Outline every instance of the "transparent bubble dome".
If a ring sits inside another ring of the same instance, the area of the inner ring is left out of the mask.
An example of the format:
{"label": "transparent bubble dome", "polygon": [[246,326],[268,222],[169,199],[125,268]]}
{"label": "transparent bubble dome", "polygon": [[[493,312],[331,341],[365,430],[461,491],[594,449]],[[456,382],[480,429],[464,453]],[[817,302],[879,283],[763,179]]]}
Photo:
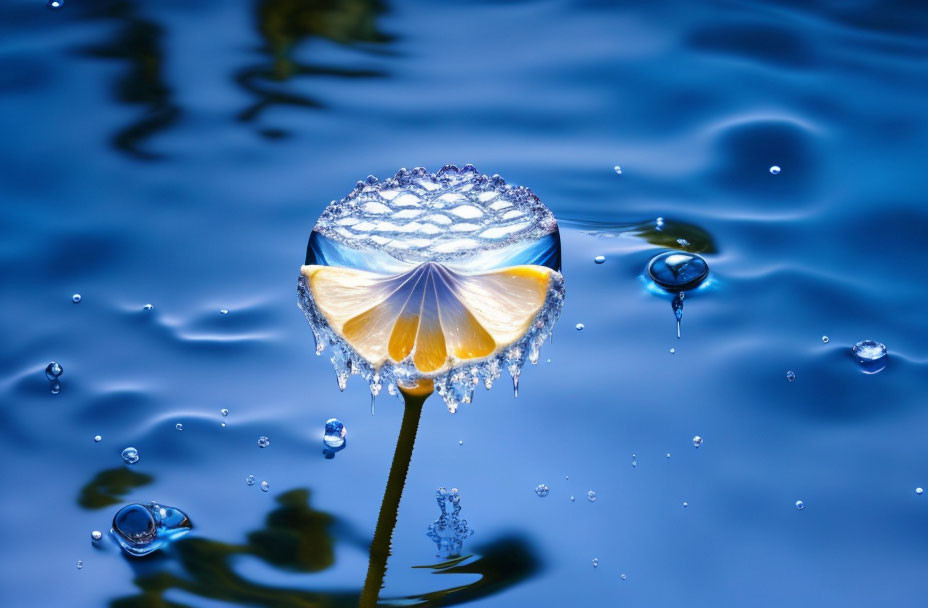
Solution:
{"label": "transparent bubble dome", "polygon": [[459,168],[449,164],[434,174],[420,167],[410,171],[402,169],[391,178],[381,181],[371,175],[344,198],[329,204],[313,229],[307,249],[306,264],[341,266],[388,273],[401,272],[423,262],[439,262],[458,271],[478,270],[483,271],[520,264],[534,264],[560,270],[560,241],[557,223],[553,215],[532,191],[525,187],[508,185],[499,175],[488,176],[479,174],[472,164]]}
{"label": "transparent bubble dome", "polygon": [[[501,177],[480,175],[471,164],[460,169],[450,165],[433,174],[421,168],[400,171],[393,177],[382,181],[370,176],[342,200],[329,204],[312,231],[307,249],[306,264],[298,282],[299,303],[314,333],[317,355],[330,347],[339,387],[344,390],[349,375],[359,375],[368,382],[373,397],[384,387],[395,396],[397,385],[411,386],[423,379],[431,380],[452,413],[461,403],[470,403],[477,385],[483,384],[488,390],[504,369],[511,375],[516,395],[521,370],[526,360],[537,364],[541,344],[549,336],[563,305],[564,295],[558,227],[554,216],[528,188],[507,185]],[[519,286],[538,281],[537,301],[524,306],[528,316],[507,324],[504,312],[493,316],[481,302],[518,298]],[[393,344],[403,320],[412,318],[419,327],[415,347],[394,349]],[[347,275],[344,284],[326,283],[318,266],[362,271],[373,275]],[[420,349],[427,340],[435,347],[435,335],[444,333],[443,343],[434,348],[441,356],[424,365]],[[381,290],[373,307],[357,305],[375,289]],[[399,316],[398,325],[375,325],[370,319]],[[348,330],[361,319],[367,323],[363,332]],[[353,319],[339,313],[354,306]],[[528,266],[544,272],[511,269]],[[402,303],[415,300],[414,310]]]}

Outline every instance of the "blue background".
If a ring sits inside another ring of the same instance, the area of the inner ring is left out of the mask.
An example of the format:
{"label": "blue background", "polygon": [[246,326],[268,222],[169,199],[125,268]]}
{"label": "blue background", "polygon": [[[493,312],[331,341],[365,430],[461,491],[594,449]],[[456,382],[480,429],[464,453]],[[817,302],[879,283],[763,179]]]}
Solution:
{"label": "blue background", "polygon": [[[0,581],[5,606],[353,606],[367,568],[367,554],[402,414],[400,402],[381,395],[371,417],[367,387],[355,377],[342,395],[296,304],[296,279],[311,228],[322,208],[369,174],[385,177],[404,167],[467,163],[533,189],[561,221],[567,300],[559,326],[536,367],[524,370],[517,400],[504,379],[451,416],[436,397],[425,408],[396,530],[383,597],[399,598],[466,585],[429,605],[477,600],[480,606],[923,606],[928,588],[928,499],[913,490],[928,485],[926,279],[925,149],[928,142],[928,9],[919,2],[377,2],[370,0],[223,2],[69,1],[53,12],[40,1],[6,0],[0,10],[0,456],[3,473]],[[107,541],[94,548],[89,531],[106,530],[119,504],[153,499],[186,510],[196,528],[170,552],[136,561]],[[669,300],[650,291],[641,275],[648,260],[682,236],[712,267],[710,286],[686,298],[682,340],[676,340]],[[449,575],[411,567],[439,562],[424,530],[439,515],[432,493],[440,485],[460,488],[464,515],[477,533],[464,544],[475,568]],[[850,345],[869,337],[887,344],[891,363],[880,374],[863,375],[849,355]],[[322,423],[333,415],[346,422],[349,446],[330,461],[321,456]],[[51,395],[43,369],[52,359],[64,366],[60,394]],[[130,444],[142,458],[128,473],[119,454]],[[243,482],[248,473],[271,484],[268,494]],[[532,491],[541,482],[552,490],[543,500]]]}

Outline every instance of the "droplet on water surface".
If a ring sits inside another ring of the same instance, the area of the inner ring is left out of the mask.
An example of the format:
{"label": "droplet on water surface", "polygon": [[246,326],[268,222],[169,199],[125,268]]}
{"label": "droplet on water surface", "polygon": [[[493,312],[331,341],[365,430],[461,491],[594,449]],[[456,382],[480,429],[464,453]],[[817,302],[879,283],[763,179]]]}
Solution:
{"label": "droplet on water surface", "polygon": [[146,505],[134,503],[122,507],[114,516],[111,532],[125,552],[133,556],[147,555],[189,532],[192,527],[190,520],[184,512],[176,508],[151,502]]}
{"label": "droplet on water surface", "polygon": [[695,448],[699,448],[703,443],[703,439],[701,436],[697,435],[692,438],[692,443]]}
{"label": "droplet on water surface", "polygon": [[58,379],[62,374],[63,370],[59,363],[53,361],[48,364],[45,370],[46,376],[49,381],[54,381]]}
{"label": "droplet on water surface", "polygon": [[796,374],[792,371],[790,370],[786,372],[786,378],[788,382],[794,382],[796,378]]}
{"label": "droplet on water surface", "polygon": [[98,442],[102,441],[102,436],[100,435],[96,435],[94,438],[94,442]]}
{"label": "droplet on water surface", "polygon": [[605,256],[599,255],[594,258],[594,262],[597,264],[603,264],[606,260]]}
{"label": "droplet on water surface", "polygon": [[802,500],[798,500],[795,502],[795,506],[797,510],[803,510],[804,508],[804,503]]}
{"label": "droplet on water surface", "polygon": [[245,481],[247,486],[252,486],[256,483],[256,479],[255,476],[250,474],[246,477]]}
{"label": "droplet on water surface", "polygon": [[261,448],[265,448],[269,446],[270,444],[269,438],[265,436],[260,436],[257,442],[257,445]]}
{"label": "droplet on water surface", "polygon": [[592,564],[594,568],[599,566],[599,562],[598,558],[593,558],[592,560]]}
{"label": "droplet on water surface", "polygon": [[597,495],[595,491],[591,489],[587,493],[587,495],[588,501],[593,502],[597,501]]}
{"label": "droplet on water surface", "polygon": [[269,491],[269,485],[267,481],[262,481],[260,484],[261,489],[264,493]]}
{"label": "droplet on water surface", "polygon": [[549,493],[549,487],[544,484],[539,484],[535,489],[535,493],[540,497],[546,497]]}
{"label": "droplet on water surface", "polygon": [[615,173],[620,175],[622,174],[622,170],[620,166],[619,165],[615,165],[614,168]]}
{"label": "droplet on water surface", "polygon": [[151,311],[153,309],[153,305],[149,303],[150,304],[146,304],[143,306],[143,310],[147,311]]}
{"label": "droplet on water surface", "polygon": [[[675,251],[667,251],[653,257],[646,268],[646,272],[653,282],[661,288],[676,295],[671,302],[672,308],[676,321],[677,337],[681,338],[681,325],[685,292],[698,286],[705,280],[709,273],[709,267],[704,258],[694,253]],[[685,246],[690,243],[684,239],[678,239],[678,243]]]}
{"label": "droplet on water surface", "polygon": [[82,560],[77,560],[76,566],[78,570],[83,568],[83,564]]}
{"label": "droplet on water surface", "polygon": [[878,372],[885,368],[887,361],[887,349],[885,345],[879,342],[872,340],[864,340],[859,342],[852,347],[852,352],[863,372],[869,374],[873,374]]}
{"label": "droplet on water surface", "polygon": [[339,448],[344,446],[347,429],[341,421],[335,418],[330,418],[325,422],[323,443],[330,448]]}
{"label": "droplet on water surface", "polygon": [[579,331],[583,330],[585,326],[583,323],[577,323],[576,325],[576,329]]}
{"label": "droplet on water surface", "polygon": [[123,450],[121,455],[124,462],[128,464],[134,464],[138,462],[140,458],[140,455],[137,449],[133,447],[128,447]]}
{"label": "droplet on water surface", "polygon": [[774,165],[769,168],[769,172],[773,175],[777,175],[781,172],[781,168],[776,165]]}
{"label": "droplet on water surface", "polygon": [[95,530],[91,532],[91,537],[93,541],[100,541],[102,538],[102,532],[97,530]]}
{"label": "droplet on water surface", "polygon": [[922,487],[918,487],[915,489],[915,493],[918,495],[922,495],[924,491]]}
{"label": "droplet on water surface", "polygon": [[229,409],[224,408],[220,410],[220,413],[223,417],[228,416],[229,412]]}
{"label": "droplet on water surface", "polygon": [[177,423],[175,426],[176,430],[181,431],[183,430],[183,424],[181,423]]}
{"label": "droplet on water surface", "polygon": [[80,294],[76,293],[72,295],[72,301],[75,303],[80,303],[82,298]]}
{"label": "droplet on water surface", "polygon": [[829,343],[830,339],[827,335],[823,335],[822,338],[822,342],[826,344]]}

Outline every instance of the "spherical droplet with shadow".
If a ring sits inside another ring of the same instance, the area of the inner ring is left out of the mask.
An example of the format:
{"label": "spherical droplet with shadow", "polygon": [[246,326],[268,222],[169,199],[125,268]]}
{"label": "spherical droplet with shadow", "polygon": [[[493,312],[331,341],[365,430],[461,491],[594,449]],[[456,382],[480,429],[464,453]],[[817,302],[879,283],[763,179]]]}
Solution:
{"label": "spherical droplet with shadow", "polygon": [[667,291],[674,292],[686,291],[695,288],[705,280],[709,272],[709,268],[706,260],[697,254],[674,251],[667,251],[652,258],[647,267],[647,272],[650,278],[658,285]]}
{"label": "spherical droplet with shadow", "polygon": [[176,508],[151,502],[147,505],[135,503],[124,506],[114,516],[111,533],[126,553],[133,556],[143,556],[162,548],[172,541],[186,534],[193,526],[184,512]]}

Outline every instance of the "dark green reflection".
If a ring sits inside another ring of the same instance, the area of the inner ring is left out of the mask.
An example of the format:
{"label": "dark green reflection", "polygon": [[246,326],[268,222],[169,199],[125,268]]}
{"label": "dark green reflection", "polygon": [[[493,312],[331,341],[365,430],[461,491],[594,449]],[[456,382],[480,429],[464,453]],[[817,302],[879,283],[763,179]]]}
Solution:
{"label": "dark green reflection", "polygon": [[163,66],[164,62],[163,31],[159,25],[138,15],[136,5],[126,0],[111,0],[106,2],[96,3],[86,13],[86,18],[113,23],[114,28],[111,38],[104,43],[87,47],[82,50],[84,54],[98,58],[118,61],[125,66],[114,87],[114,96],[120,103],[141,107],[140,116],[133,122],[115,133],[111,140],[114,147],[132,157],[142,160],[156,160],[162,156],[144,148],[144,143],[148,138],[176,123],[181,114],[180,108],[173,102],[172,91],[165,81]]}
{"label": "dark green reflection", "polygon": [[120,503],[125,495],[135,488],[150,484],[154,478],[150,475],[133,471],[124,467],[100,471],[96,476],[81,488],[77,501],[80,506],[87,509],[95,509]]}
{"label": "dark green reflection", "polygon": [[[235,558],[246,555],[253,556],[283,571],[296,572],[317,572],[326,570],[334,564],[335,531],[339,526],[335,516],[313,509],[308,502],[311,495],[309,489],[295,489],[277,497],[277,507],[267,515],[263,528],[249,533],[245,544],[231,544],[203,538],[187,537],[178,540],[168,552],[158,552],[144,558],[126,558],[136,573],[134,581],[140,592],[110,601],[111,608],[191,608],[185,604],[164,598],[172,590],[196,596],[243,606],[263,606],[277,608],[336,608],[357,606],[360,596],[360,581],[356,589],[318,591],[307,589],[268,586],[242,577],[234,569]],[[475,558],[471,556],[421,568],[430,568],[437,574],[451,574],[480,575],[481,579],[465,584],[456,584],[445,590],[404,598],[406,605],[429,606],[449,606],[485,597],[524,580],[539,570],[538,560],[525,541],[516,537],[506,537],[477,549],[484,555]],[[382,605],[401,600],[383,600]]]}
{"label": "dark green reflection", "polygon": [[[236,74],[237,83],[257,99],[238,115],[241,121],[252,121],[270,106],[283,105],[311,108],[323,107],[320,101],[286,89],[283,84],[295,77],[323,75],[350,78],[363,78],[384,76],[382,71],[302,63],[294,59],[294,52],[299,44],[314,37],[324,38],[345,45],[364,45],[369,50],[373,50],[393,39],[377,29],[377,18],[385,12],[385,5],[379,0],[258,0],[254,10],[255,24],[263,43],[260,50],[267,58],[266,63],[246,68]],[[264,134],[271,138],[282,137],[287,133],[280,129],[265,129]]]}
{"label": "dark green reflection", "polygon": [[[665,248],[683,250],[698,253],[717,253],[717,248],[713,238],[706,230],[696,225],[672,219],[663,219],[662,226],[658,226],[657,222],[653,220],[645,222],[628,224],[599,222],[583,220],[565,220],[562,224],[576,227],[592,235],[610,238],[628,234],[641,238],[654,245]],[[678,239],[684,239],[688,244],[683,246]]]}

